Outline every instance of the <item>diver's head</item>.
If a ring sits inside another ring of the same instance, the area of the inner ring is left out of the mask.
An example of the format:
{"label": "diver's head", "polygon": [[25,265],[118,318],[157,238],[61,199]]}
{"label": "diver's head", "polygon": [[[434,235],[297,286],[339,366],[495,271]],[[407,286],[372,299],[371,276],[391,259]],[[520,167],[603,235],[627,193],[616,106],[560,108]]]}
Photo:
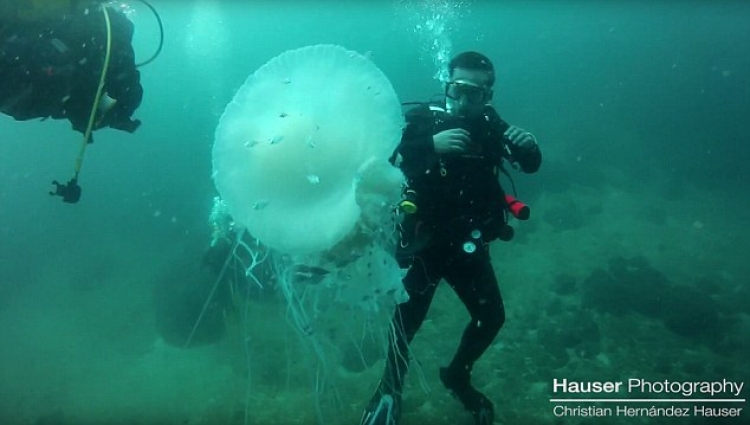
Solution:
{"label": "diver's head", "polygon": [[490,103],[493,95],[492,87],[495,81],[494,68],[491,61],[485,56],[476,52],[468,51],[459,54],[451,60],[448,66],[449,78],[445,85],[446,107],[451,114],[466,117],[474,117],[482,114],[486,105]]}

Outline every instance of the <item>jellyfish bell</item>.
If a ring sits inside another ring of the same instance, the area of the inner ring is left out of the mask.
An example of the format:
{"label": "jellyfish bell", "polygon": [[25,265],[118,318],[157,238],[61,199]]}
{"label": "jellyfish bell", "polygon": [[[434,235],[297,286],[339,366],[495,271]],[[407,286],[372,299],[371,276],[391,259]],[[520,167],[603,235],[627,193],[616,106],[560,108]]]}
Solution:
{"label": "jellyfish bell", "polygon": [[383,205],[397,202],[404,176],[386,161],[399,141],[403,124],[400,103],[387,77],[365,56],[335,45],[316,45],[285,52],[265,64],[249,77],[222,114],[216,131],[213,152],[214,181],[221,196],[235,220],[268,247],[292,256],[307,257],[332,249],[371,217],[382,214]]}

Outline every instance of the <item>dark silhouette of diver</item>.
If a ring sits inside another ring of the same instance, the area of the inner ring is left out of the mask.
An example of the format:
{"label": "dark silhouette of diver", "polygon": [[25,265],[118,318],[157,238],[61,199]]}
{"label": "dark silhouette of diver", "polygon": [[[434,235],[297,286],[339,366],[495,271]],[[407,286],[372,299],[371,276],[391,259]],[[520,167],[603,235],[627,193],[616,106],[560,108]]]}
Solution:
{"label": "dark silhouette of diver", "polygon": [[405,193],[399,260],[404,267],[410,267],[403,281],[410,300],[397,306],[392,321],[385,371],[374,395],[366,407],[361,420],[361,425],[397,425],[400,419],[403,384],[409,361],[409,345],[426,316],[438,284],[443,278],[455,292],[471,316],[451,363],[440,370],[440,380],[472,415],[476,425],[491,425],[494,419],[494,407],[491,401],[471,384],[471,375],[474,364],[491,344],[505,321],[504,305],[490,258],[488,243],[496,239],[511,240],[514,231],[507,223],[508,214],[522,214],[522,218],[528,218],[528,209],[507,197],[499,181],[506,161],[527,173],[535,173],[542,163],[541,153],[533,135],[502,120],[491,104],[494,69],[488,57],[475,52],[464,52],[453,58],[449,65],[449,80],[445,85],[445,104],[424,104],[406,112],[407,123],[399,146],[391,159],[406,175],[408,187]]}
{"label": "dark silhouette of diver", "polygon": [[92,131],[106,127],[133,133],[142,122],[131,117],[142,101],[143,94],[138,67],[151,62],[160,53],[163,43],[163,29],[158,12],[145,0],[138,0],[150,8],[158,21],[161,37],[156,53],[146,61],[136,65],[134,52],[131,44],[134,28],[123,12],[98,0],[0,0],[0,112],[22,121],[39,118],[67,119],[74,129],[84,135],[81,149],[77,158],[73,177],[65,184],[53,180],[54,189],[49,195],[60,196],[67,203],[77,203],[82,193],[78,181],[86,146],[93,141]]}

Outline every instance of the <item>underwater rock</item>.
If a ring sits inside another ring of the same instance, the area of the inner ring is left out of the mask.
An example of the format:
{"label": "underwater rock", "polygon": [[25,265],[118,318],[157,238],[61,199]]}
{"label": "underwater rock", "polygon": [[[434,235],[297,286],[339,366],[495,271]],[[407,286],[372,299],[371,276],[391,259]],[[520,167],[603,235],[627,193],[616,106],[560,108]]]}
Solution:
{"label": "underwater rock", "polygon": [[601,353],[602,349],[601,345],[597,343],[589,342],[584,342],[584,343],[576,347],[575,351],[578,357],[589,360],[593,360]]}
{"label": "underwater rock", "polygon": [[582,307],[589,308],[619,316],[623,315],[630,311],[630,305],[624,300],[636,298],[633,294],[630,294],[635,291],[625,283],[616,280],[607,270],[600,268],[596,268],[592,272],[583,282],[583,287],[584,291],[582,299]]}
{"label": "underwater rock", "polygon": [[591,311],[580,310],[573,313],[565,314],[555,321],[551,321],[537,332],[538,343],[544,344],[545,348],[555,360],[555,364],[562,363],[559,368],[569,360],[567,350],[571,349],[579,353],[590,353],[593,357],[601,351],[601,333]]}
{"label": "underwater rock", "polygon": [[566,366],[570,361],[570,356],[566,350],[558,347],[548,350],[546,359],[548,363],[545,365],[552,369],[559,369]]}
{"label": "underwater rock", "polygon": [[607,270],[599,268],[594,270],[583,282],[583,293],[582,306],[617,315],[622,315],[632,311],[654,318],[660,318],[663,314],[670,292],[669,283],[666,277],[651,266],[645,257],[640,256],[629,259],[617,257],[610,260]]}
{"label": "underwater rock", "polygon": [[575,278],[569,275],[565,274],[560,274],[555,277],[555,280],[552,285],[552,288],[555,293],[559,295],[568,295],[572,294],[576,291],[576,287],[577,283]]}
{"label": "underwater rock", "polygon": [[[154,287],[155,325],[158,332],[166,343],[181,348],[185,346],[201,313],[204,305],[209,298],[216,276],[209,267],[199,266],[200,261],[188,261],[170,266],[166,277],[158,280]],[[190,346],[197,346],[217,342],[225,335],[225,310],[231,306],[229,286],[225,284],[220,284],[213,296],[190,341]]]}
{"label": "underwater rock", "polygon": [[659,318],[663,313],[670,294],[669,282],[665,275],[653,268],[645,257],[639,256],[630,259],[616,258],[610,260],[609,269],[615,279],[632,288],[631,295],[633,296],[631,306],[633,310],[648,317]]}
{"label": "underwater rock", "polygon": [[671,283],[664,274],[653,268],[645,257],[640,256],[628,259],[617,257],[610,260],[607,269],[597,268],[583,281],[582,306],[618,316],[634,312],[650,318],[662,320],[667,328],[678,335],[698,341],[712,344],[712,348],[716,348],[714,343],[722,340],[726,331],[718,315],[719,307],[711,295],[717,289],[710,285],[705,285],[705,290],[689,285]]}
{"label": "underwater rock", "polygon": [[684,286],[672,291],[668,309],[665,320],[665,324],[670,330],[679,335],[696,340],[712,343],[719,341],[723,338],[725,327],[721,325],[716,302],[708,295],[703,293],[692,287]]}

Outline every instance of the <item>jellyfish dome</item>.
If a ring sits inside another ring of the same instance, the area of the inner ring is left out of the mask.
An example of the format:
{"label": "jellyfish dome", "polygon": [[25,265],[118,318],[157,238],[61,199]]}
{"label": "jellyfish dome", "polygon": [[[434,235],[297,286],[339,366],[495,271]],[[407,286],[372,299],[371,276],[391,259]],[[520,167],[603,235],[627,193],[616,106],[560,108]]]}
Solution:
{"label": "jellyfish dome", "polygon": [[[361,191],[372,191],[375,198],[397,195],[403,180],[398,170],[386,162],[400,138],[403,122],[400,103],[390,82],[371,60],[360,54],[335,45],[315,45],[285,52],[269,61],[249,77],[222,114],[215,135],[213,154],[214,183],[235,221],[266,246],[293,256],[303,256],[330,249],[343,240],[368,213],[373,197]],[[377,181],[362,182],[369,177]]]}

